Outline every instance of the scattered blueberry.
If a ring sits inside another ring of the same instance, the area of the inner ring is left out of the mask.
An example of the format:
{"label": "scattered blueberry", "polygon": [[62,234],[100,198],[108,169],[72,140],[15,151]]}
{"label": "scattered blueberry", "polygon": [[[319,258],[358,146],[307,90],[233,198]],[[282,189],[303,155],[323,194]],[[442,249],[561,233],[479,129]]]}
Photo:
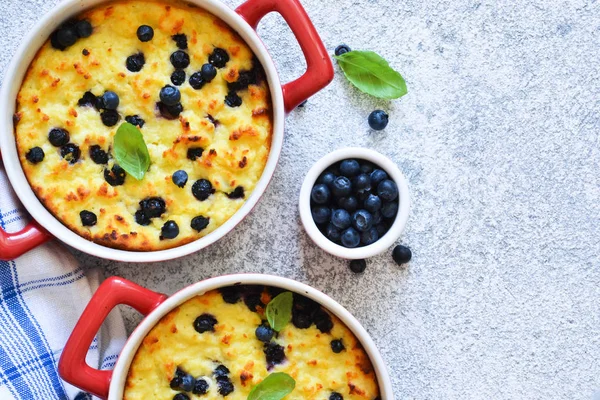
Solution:
{"label": "scattered blueberry", "polygon": [[124,184],[126,174],[125,170],[121,168],[118,164],[114,164],[111,169],[104,169],[104,177],[107,183],[108,183],[112,186],[118,186]]}
{"label": "scattered blueberry", "polygon": [[276,343],[271,342],[265,344],[263,349],[265,354],[268,367],[268,369],[272,368],[275,364],[279,364],[283,362],[285,358],[284,348]]}
{"label": "scattered blueberry", "polygon": [[387,126],[389,121],[389,117],[387,113],[381,110],[375,110],[369,115],[368,120],[369,126],[373,129],[378,131],[383,130]]}
{"label": "scattered blueberry", "polygon": [[131,72],[139,72],[143,67],[145,63],[145,59],[144,54],[140,52],[129,56],[126,60],[126,65],[127,69]]}
{"label": "scattered blueberry", "polygon": [[172,400],[190,400],[190,398],[188,394],[184,393],[178,393],[176,394],[175,394]]}
{"label": "scattered blueberry", "polygon": [[202,156],[204,149],[200,147],[192,147],[187,149],[187,157],[189,160],[194,161]]}
{"label": "scattered blueberry", "polygon": [[240,71],[237,80],[233,82],[227,84],[229,91],[238,91],[247,89],[250,84],[255,83],[257,79],[255,71],[251,70],[249,71]]}
{"label": "scattered blueberry", "polygon": [[333,352],[337,354],[338,353],[339,353],[346,349],[345,348],[341,339],[335,339],[330,342],[330,345]]}
{"label": "scattered blueberry", "polygon": [[234,387],[233,384],[229,378],[220,379],[218,378],[217,377],[218,393],[225,397],[234,391]]}
{"label": "scattered blueberry", "polygon": [[328,222],[331,216],[331,210],[329,207],[323,206],[317,206],[312,208],[311,213],[312,211],[312,216],[315,222],[315,223],[320,224],[327,222]]}
{"label": "scattered blueberry", "polygon": [[238,186],[231,192],[226,194],[229,199],[237,199],[244,198],[245,196],[244,188],[242,186]]}
{"label": "scattered blueberry", "polygon": [[214,192],[214,188],[213,190],[212,185],[208,180],[204,179],[200,179],[195,182],[192,186],[192,193],[194,197],[201,201],[206,200]]}
{"label": "scattered blueberry", "polygon": [[91,226],[96,225],[97,221],[97,219],[96,215],[92,212],[85,210],[84,210],[80,212],[80,216],[81,222],[83,226]]}
{"label": "scattered blueberry", "polygon": [[360,173],[360,165],[357,160],[351,159],[346,159],[348,160],[343,160],[340,164],[339,168],[340,170],[340,174],[348,178],[352,178]]}
{"label": "scattered blueberry", "polygon": [[371,181],[370,177],[366,174],[360,174],[352,179],[353,189],[356,191],[367,191],[371,189]]}
{"label": "scattered blueberry", "polygon": [[186,78],[186,74],[185,71],[181,69],[176,69],[171,75],[170,79],[173,85],[177,86],[181,86],[184,82],[185,83]]}
{"label": "scattered blueberry", "polygon": [[185,374],[185,375],[181,377],[181,382],[179,388],[179,389],[187,392],[191,391],[194,387],[195,381],[194,377],[188,374]]}
{"label": "scattered blueberry", "polygon": [[402,245],[398,245],[393,249],[392,256],[395,262],[399,265],[401,265],[407,263],[411,260],[412,256],[412,252],[411,251],[408,247]]}
{"label": "scattered blueberry", "polygon": [[381,199],[377,196],[372,194],[369,194],[369,195],[364,202],[364,208],[371,213],[375,213],[377,211],[382,208],[382,203]]}
{"label": "scattered blueberry", "polygon": [[201,74],[202,79],[206,82],[211,82],[216,76],[217,72],[216,67],[209,63],[205,63],[201,68],[200,74]]}
{"label": "scattered blueberry", "polygon": [[95,106],[96,104],[96,96],[90,91],[86,91],[82,97],[82,98],[78,100],[78,104],[80,107],[91,106]]}
{"label": "scattered blueberry", "polygon": [[147,25],[142,25],[140,26],[139,26],[136,33],[138,38],[141,42],[147,42],[153,39],[154,35],[154,31],[153,28]]}
{"label": "scattered blueberry", "polygon": [[270,342],[274,335],[274,330],[266,324],[262,324],[256,328],[255,334],[258,340],[263,342],[266,343]]}
{"label": "scattered blueberry", "polygon": [[70,47],[72,45],[76,42],[78,37],[76,30],[71,27],[63,27],[58,30],[56,38],[58,43],[64,48]]}
{"label": "scattered blueberry", "polygon": [[341,242],[344,247],[353,248],[358,246],[360,242],[360,235],[354,228],[350,227],[342,232],[341,241]]}
{"label": "scattered blueberry", "polygon": [[398,188],[395,182],[389,179],[381,182],[377,187],[377,192],[380,198],[385,201],[391,201],[395,200],[398,196]]}
{"label": "scattered blueberry", "polygon": [[313,316],[314,322],[316,326],[322,333],[326,333],[330,332],[333,327],[333,323],[330,316],[327,312],[322,309],[318,309]]}
{"label": "scattered blueberry", "polygon": [[204,81],[202,77],[201,72],[196,72],[191,75],[189,79],[189,83],[192,88],[196,90],[198,90],[202,88],[206,82]]}
{"label": "scattered blueberry", "polygon": [[377,210],[377,211],[371,214],[373,218],[373,225],[376,225],[382,222],[383,218],[382,214],[381,214],[380,210]]}
{"label": "scattered blueberry", "polygon": [[192,219],[191,224],[191,228],[199,232],[206,228],[210,222],[210,218],[202,216],[197,216]]}
{"label": "scattered blueberry", "polygon": [[330,187],[333,183],[336,177],[335,174],[329,171],[326,171],[318,178],[317,183],[320,183],[325,184]]}
{"label": "scattered blueberry", "polygon": [[90,22],[86,20],[79,20],[75,25],[75,29],[78,37],[81,38],[86,38],[90,36],[91,36],[93,30],[92,26]]}
{"label": "scattered blueberry", "polygon": [[336,392],[332,392],[328,400],[343,400],[343,396],[340,393]]}
{"label": "scattered blueberry", "polygon": [[215,377],[224,377],[228,375],[229,375],[230,371],[225,365],[220,365],[215,368],[214,373]]}
{"label": "scattered blueberry", "polygon": [[117,124],[120,118],[119,113],[115,110],[106,110],[101,113],[101,120],[104,125],[108,127],[111,127]]}
{"label": "scattered blueberry", "polygon": [[188,175],[186,171],[182,170],[178,170],[172,174],[172,180],[174,184],[181,188],[183,188],[186,184],[188,179]]}
{"label": "scattered blueberry", "polygon": [[141,210],[137,210],[135,213],[135,220],[139,225],[146,226],[150,224],[151,222],[150,218]]}
{"label": "scattered blueberry", "polygon": [[220,292],[224,301],[229,304],[233,304],[237,303],[240,299],[242,293],[241,292],[241,287],[237,286],[230,286],[228,287],[224,287],[219,289]]}
{"label": "scattered blueberry", "polygon": [[149,197],[139,202],[142,211],[150,218],[156,218],[161,216],[166,210],[166,203],[162,198],[158,197]]}
{"label": "scattered blueberry", "polygon": [[339,197],[349,196],[352,191],[352,187],[351,182],[347,177],[343,176],[337,176],[332,184],[331,190],[334,196]]}
{"label": "scattered blueberry", "polygon": [[313,187],[313,188],[311,192],[311,197],[313,201],[317,204],[325,204],[329,202],[331,195],[331,193],[327,185],[323,184],[318,184]]}
{"label": "scattered blueberry", "polygon": [[26,154],[26,159],[33,164],[36,164],[44,160],[45,155],[44,152],[42,148],[36,146],[36,147],[31,148]]}
{"label": "scattered blueberry", "polygon": [[292,316],[292,322],[295,327],[299,329],[305,329],[309,328],[312,324],[313,322],[312,317],[310,313],[303,312],[299,312],[295,310],[294,309]]}
{"label": "scattered blueberry", "polygon": [[232,91],[225,96],[225,104],[229,106],[230,107],[239,107],[242,103],[242,99],[236,92]]}
{"label": "scattered blueberry", "polygon": [[60,128],[54,128],[49,131],[48,138],[52,145],[58,147],[66,145],[69,142],[70,138],[69,132],[67,130]]}
{"label": "scattered blueberry", "polygon": [[352,196],[346,196],[348,197],[343,197],[339,198],[337,203],[339,207],[351,213],[357,210],[358,206],[358,201],[356,197]]}
{"label": "scattered blueberry", "polygon": [[381,209],[381,214],[382,214],[384,218],[393,218],[397,215],[398,209],[398,203],[396,202],[387,202],[385,203],[384,203]]}
{"label": "scattered blueberry", "polygon": [[215,331],[214,327],[218,322],[214,316],[210,314],[204,313],[195,319],[193,324],[195,330],[199,333],[203,333],[208,331],[213,332]]}
{"label": "scattered blueberry", "polygon": [[166,85],[161,89],[160,94],[160,101],[164,104],[168,106],[174,106],[179,103],[181,99],[181,95],[179,90],[175,87],[170,85]]}
{"label": "scattered blueberry", "polygon": [[349,266],[351,271],[358,274],[359,273],[363,273],[365,270],[367,265],[366,264],[366,260],[362,259],[356,259],[350,261]]}
{"label": "scattered blueberry", "polygon": [[367,246],[376,242],[379,238],[379,234],[375,226],[361,233],[361,243],[365,246]]}
{"label": "scattered blueberry", "polygon": [[229,60],[229,56],[227,52],[223,49],[219,48],[215,48],[211,54],[210,54],[208,59],[209,63],[216,67],[217,68],[223,68]]}
{"label": "scattered blueberry", "polygon": [[102,99],[104,106],[104,108],[108,110],[116,110],[119,104],[119,98],[117,94],[115,92],[111,91],[107,91],[103,94]]}
{"label": "scattered blueberry", "polygon": [[108,154],[98,145],[92,145],[89,149],[89,155],[93,162],[97,164],[103,165],[108,163]]}
{"label": "scattered blueberry", "polygon": [[362,173],[370,175],[374,169],[374,167],[372,163],[365,161],[364,160],[360,167],[361,174]]}
{"label": "scattered blueberry", "polygon": [[373,217],[368,211],[364,210],[357,210],[352,216],[352,224],[355,229],[362,232],[369,230],[373,225]]}
{"label": "scattered blueberry", "polygon": [[330,223],[325,229],[325,236],[330,240],[336,243],[340,241],[341,237],[341,231],[334,225]]}
{"label": "scattered blueberry", "polygon": [[341,230],[348,228],[352,224],[352,220],[349,212],[343,209],[336,209],[331,216],[331,223],[336,227]]}
{"label": "scattered blueberry", "polygon": [[178,118],[181,112],[183,112],[183,107],[181,103],[178,103],[172,106],[167,105],[161,102],[158,102],[157,105],[160,113],[162,117],[169,120],[173,120]]}
{"label": "scattered blueberry", "polygon": [[145,120],[140,117],[140,116],[136,114],[137,115],[133,115],[127,116],[125,118],[126,122],[138,127],[141,128],[144,126],[145,122]]}
{"label": "scattered blueberry", "polygon": [[78,146],[72,143],[68,143],[60,148],[60,153],[62,158],[69,162],[69,164],[73,164],[77,162],[79,160],[81,152]]}
{"label": "scattered blueberry", "polygon": [[171,38],[174,40],[178,48],[184,50],[188,48],[187,40],[187,36],[184,34],[179,34],[173,35]]}
{"label": "scattered blueberry", "polygon": [[177,50],[171,54],[170,59],[171,64],[177,69],[183,69],[189,66],[190,62],[190,60],[189,56],[186,52],[181,50]]}
{"label": "scattered blueberry", "polygon": [[207,393],[209,388],[209,384],[208,383],[205,379],[201,378],[196,380],[192,393],[198,395],[203,395]]}
{"label": "scattered blueberry", "polygon": [[351,51],[351,49],[348,45],[344,44],[340,44],[342,45],[337,46],[335,50],[335,54],[336,56],[340,56]]}
{"label": "scattered blueberry", "polygon": [[88,50],[84,48],[82,51],[82,53],[84,56],[88,56],[90,54],[89,50]]}
{"label": "scattered blueberry", "polygon": [[380,169],[374,169],[370,176],[373,187],[377,187],[378,184],[384,180],[388,179],[388,176],[386,172]]}
{"label": "scattered blueberry", "polygon": [[161,240],[166,239],[172,239],[178,236],[179,232],[179,228],[176,222],[172,220],[167,220],[164,224],[161,229],[161,233],[160,238]]}

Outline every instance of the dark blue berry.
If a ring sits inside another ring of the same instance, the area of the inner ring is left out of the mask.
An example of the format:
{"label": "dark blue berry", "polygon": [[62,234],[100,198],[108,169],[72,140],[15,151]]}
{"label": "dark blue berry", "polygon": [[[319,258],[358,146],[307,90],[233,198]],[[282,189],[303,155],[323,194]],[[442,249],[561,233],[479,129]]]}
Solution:
{"label": "dark blue berry", "polygon": [[181,382],[179,388],[179,389],[184,391],[189,392],[194,388],[195,380],[193,376],[188,374],[185,374],[185,375],[181,377]]}
{"label": "dark blue berry", "polygon": [[191,224],[191,228],[199,232],[206,228],[210,222],[210,218],[202,216],[197,216],[192,219]]}
{"label": "dark blue berry", "polygon": [[330,188],[332,184],[336,177],[335,174],[329,171],[326,171],[318,178],[317,183],[319,183],[326,184]]}
{"label": "dark blue berry", "polygon": [[378,234],[380,238],[383,237],[388,230],[389,229],[386,223],[382,222],[382,223],[377,224],[375,228],[377,229]]}
{"label": "dark blue berry", "polygon": [[203,201],[207,199],[214,191],[211,182],[205,179],[200,179],[195,182],[192,186],[192,193],[197,200]]}
{"label": "dark blue berry", "polygon": [[381,110],[375,110],[369,115],[368,120],[369,126],[373,129],[378,131],[383,129],[387,126],[389,121],[389,117],[387,113]]}
{"label": "dark blue berry", "polygon": [[143,120],[139,115],[131,115],[125,117],[126,122],[138,127],[141,128],[144,126],[145,122],[144,118]]}
{"label": "dark blue berry", "polygon": [[341,394],[336,392],[332,392],[330,395],[328,400],[343,400],[343,396]]}
{"label": "dark blue berry", "polygon": [[349,264],[350,270],[354,273],[363,273],[365,270],[367,265],[366,264],[366,260],[362,259],[357,259],[355,260],[351,260]]}
{"label": "dark blue berry", "polygon": [[346,159],[348,160],[343,160],[340,164],[339,168],[340,170],[340,174],[348,178],[352,178],[360,173],[360,165],[357,160],[351,159]]}
{"label": "dark blue berry", "polygon": [[361,233],[361,243],[366,246],[374,243],[379,239],[379,235],[377,229],[373,227],[369,229],[368,230]]}
{"label": "dark blue berry", "polygon": [[179,103],[181,99],[181,95],[179,90],[175,87],[170,85],[166,85],[161,89],[160,94],[160,101],[164,104],[168,106],[174,106]]}
{"label": "dark blue berry", "polygon": [[226,96],[224,101],[226,105],[233,108],[238,107],[242,104],[242,100],[240,96],[235,92],[234,91],[230,91]]}
{"label": "dark blue berry", "polygon": [[69,164],[73,164],[77,162],[79,160],[81,152],[78,146],[74,144],[70,143],[68,143],[60,148],[60,153],[62,158],[69,162]]}
{"label": "dark blue berry", "polygon": [[225,377],[229,375],[230,371],[227,367],[223,365],[220,365],[215,368],[214,373],[215,377],[219,378],[220,377]]}
{"label": "dark blue berry", "polygon": [[187,36],[184,34],[181,33],[174,35],[171,37],[175,42],[178,48],[184,50],[188,48],[187,40]]}
{"label": "dark blue berry", "polygon": [[314,219],[315,223],[320,224],[327,222],[328,222],[331,216],[331,210],[329,207],[323,206],[315,206],[317,207],[313,207],[311,211],[313,219]]}
{"label": "dark blue berry", "polygon": [[108,110],[116,110],[118,106],[120,101],[118,96],[115,92],[111,91],[107,91],[103,94],[102,99],[104,106],[104,108]]}
{"label": "dark blue berry", "polygon": [[337,46],[335,50],[335,54],[336,56],[340,56],[351,51],[351,49],[348,45],[344,44],[340,44],[342,45]]}
{"label": "dark blue berry", "polygon": [[382,222],[383,218],[382,214],[381,214],[380,210],[377,211],[371,214],[373,218],[373,225],[376,225]]}
{"label": "dark blue berry", "polygon": [[274,335],[274,330],[270,327],[264,324],[257,327],[255,333],[256,336],[259,341],[266,343],[270,342]]}
{"label": "dark blue berry", "polygon": [[197,90],[201,89],[204,85],[206,83],[202,77],[201,72],[195,72],[190,76],[189,81],[190,86],[194,89]]}
{"label": "dark blue berry", "polygon": [[200,74],[201,74],[202,79],[206,82],[211,82],[216,76],[217,72],[216,67],[209,63],[205,63],[201,68]]}
{"label": "dark blue berry", "polygon": [[330,346],[333,352],[337,354],[338,353],[339,353],[346,349],[345,348],[341,339],[335,339],[330,342]]}
{"label": "dark blue berry", "polygon": [[210,314],[204,313],[195,319],[193,324],[194,328],[198,333],[211,332],[215,331],[214,327],[218,322],[214,316]]}
{"label": "dark blue berry", "polygon": [[320,309],[315,312],[313,316],[314,322],[316,326],[322,333],[326,333],[330,332],[333,327],[333,323],[330,316],[325,310]]}
{"label": "dark blue berry", "polygon": [[80,212],[80,216],[81,222],[83,226],[91,226],[96,225],[97,221],[97,216],[92,212],[85,210],[84,210]]}
{"label": "dark blue berry", "polygon": [[370,175],[374,169],[374,168],[373,164],[367,161],[363,161],[360,166],[360,169],[361,173],[367,174]]}
{"label": "dark blue berry", "polygon": [[42,148],[36,146],[36,147],[31,148],[26,154],[26,159],[33,164],[36,164],[44,160],[45,155]]}
{"label": "dark blue berry", "polygon": [[174,395],[172,400],[190,400],[190,398],[188,394],[184,393],[178,393]]}
{"label": "dark blue berry", "polygon": [[176,69],[171,75],[170,79],[173,85],[177,86],[181,86],[184,82],[185,83],[186,78],[186,74],[185,71],[181,69]]}
{"label": "dark blue berry", "polygon": [[224,301],[229,304],[234,304],[238,302],[241,296],[241,288],[238,286],[232,286],[228,287],[220,288],[219,290],[221,294]]}
{"label": "dark blue berry", "polygon": [[229,378],[225,378],[221,379],[217,378],[217,382],[218,390],[219,394],[220,394],[225,397],[234,391],[234,387],[233,384]]}
{"label": "dark blue berry", "polygon": [[95,95],[90,91],[86,91],[82,97],[82,98],[78,100],[78,104],[80,107],[91,106],[96,106],[96,104],[97,100]]}
{"label": "dark blue berry", "polygon": [[283,362],[285,358],[284,348],[276,343],[271,342],[265,344],[263,350],[265,354],[268,367],[268,369],[272,368],[275,364],[279,364]]}
{"label": "dark blue berry", "polygon": [[154,31],[153,28],[147,25],[142,25],[140,26],[139,26],[136,33],[138,38],[141,42],[147,42],[153,39],[154,35]]}
{"label": "dark blue berry", "polygon": [[204,149],[200,147],[189,147],[187,151],[187,158],[192,161],[194,161],[202,156]]}
{"label": "dark blue berry", "polygon": [[139,202],[141,209],[145,214],[149,218],[156,218],[161,216],[166,210],[166,203],[162,198],[158,197],[149,197]]}
{"label": "dark blue berry", "polygon": [[219,48],[215,48],[211,54],[210,54],[208,59],[209,63],[216,67],[217,68],[223,68],[229,60],[229,56],[227,52],[223,49]]}
{"label": "dark blue berry", "polygon": [[201,378],[196,380],[192,393],[198,395],[203,395],[207,393],[209,388],[209,384],[208,383],[205,379]]}
{"label": "dark blue berry", "polygon": [[373,217],[368,211],[364,210],[357,210],[352,216],[352,224],[354,228],[360,232],[368,231],[373,225]]}
{"label": "dark blue berry", "polygon": [[175,171],[172,175],[172,180],[175,185],[181,188],[183,188],[186,184],[188,180],[188,175],[186,171],[182,170],[177,170],[179,171]]}
{"label": "dark blue berry", "polygon": [[93,162],[100,165],[107,164],[108,162],[108,154],[98,145],[92,145],[89,149],[89,155]]}
{"label": "dark blue berry", "polygon": [[348,197],[343,197],[339,198],[337,203],[339,207],[351,213],[355,211],[358,207],[358,201],[356,197],[352,196],[346,196]]}
{"label": "dark blue berry", "polygon": [[183,107],[181,103],[178,103],[174,105],[170,106],[165,104],[161,102],[158,102],[157,105],[160,113],[162,117],[169,120],[173,120],[178,118],[181,112],[183,112]]}
{"label": "dark blue berry", "polygon": [[370,177],[366,174],[359,174],[358,176],[354,177],[352,181],[353,185],[353,190],[358,192],[369,191],[371,188],[371,182]]}
{"label": "dark blue berry", "polygon": [[395,262],[399,265],[407,263],[411,260],[412,256],[412,252],[411,251],[408,247],[402,245],[398,245],[393,249],[392,256]]}
{"label": "dark blue berry", "polygon": [[377,187],[378,184],[384,180],[388,179],[388,176],[386,172],[380,169],[374,169],[370,176],[373,187]]}
{"label": "dark blue berry", "polygon": [[119,113],[115,110],[106,110],[101,113],[101,120],[104,125],[108,127],[111,127],[117,124],[120,118]]}
{"label": "dark blue berry", "polygon": [[91,53],[86,49],[85,48],[82,50],[82,54],[85,56],[87,56]]}
{"label": "dark blue berry", "polygon": [[150,218],[141,210],[137,210],[135,213],[135,220],[139,225],[146,226],[150,224],[151,222]]}
{"label": "dark blue berry", "polygon": [[129,56],[126,60],[126,65],[127,69],[131,72],[139,72],[143,67],[145,63],[145,59],[144,54],[140,52]]}
{"label": "dark blue berry", "polygon": [[352,223],[351,216],[349,212],[343,209],[336,209],[331,216],[331,223],[339,229],[343,230],[349,227]]}
{"label": "dark blue berry", "polygon": [[334,196],[339,197],[349,196],[352,191],[352,186],[351,182],[347,177],[343,176],[337,176],[331,186],[331,190]]}
{"label": "dark blue berry", "polygon": [[370,195],[365,199],[364,204],[364,208],[371,213],[375,213],[377,211],[382,208],[382,203],[381,199],[377,196],[372,194],[368,194]]}
{"label": "dark blue berry", "polygon": [[93,30],[92,26],[90,22],[86,20],[79,20],[75,25],[75,29],[78,37],[81,38],[86,38],[90,36],[91,36]]}
{"label": "dark blue berry", "polygon": [[325,236],[330,240],[336,243],[340,241],[341,237],[341,231],[334,225],[330,223],[325,229]]}
{"label": "dark blue berry", "polygon": [[77,33],[75,29],[71,27],[63,27],[58,30],[56,38],[59,45],[63,47],[63,49],[71,46],[76,42],[78,38]]}
{"label": "dark blue berry", "polygon": [[170,57],[171,64],[177,69],[183,69],[189,66],[190,62],[190,60],[189,56],[186,52],[181,50],[176,50],[178,51],[173,52]]}
{"label": "dark blue berry", "polygon": [[305,329],[309,328],[312,324],[313,322],[311,314],[307,312],[302,312],[294,310],[292,316],[292,322],[295,327],[299,329]]}
{"label": "dark blue berry", "polygon": [[342,245],[345,247],[349,248],[353,248],[358,246],[360,242],[360,235],[354,228],[350,227],[342,232],[341,241]]}
{"label": "dark blue berry", "polygon": [[125,170],[121,168],[118,164],[114,164],[112,168],[104,170],[104,177],[107,183],[108,183],[112,186],[118,186],[124,184],[126,174]]}
{"label": "dark blue berry", "polygon": [[243,187],[241,186],[237,186],[232,192],[226,194],[229,199],[240,199],[245,197],[245,192]]}
{"label": "dark blue berry", "polygon": [[371,194],[371,191],[369,190],[363,190],[361,191],[356,191],[355,194],[359,202],[360,203],[364,203]]}
{"label": "dark blue berry", "polygon": [[172,239],[178,236],[179,232],[179,228],[176,222],[172,220],[167,220],[164,224],[161,229],[161,232],[160,239]]}
{"label": "dark blue berry", "polygon": [[60,128],[54,128],[49,131],[48,138],[52,145],[58,147],[66,145],[69,142],[70,138],[69,132],[67,130]]}
{"label": "dark blue berry", "polygon": [[324,204],[328,203],[331,197],[331,193],[327,185],[323,184],[318,184],[313,187],[313,188],[311,192],[311,198],[315,203],[320,204]]}
{"label": "dark blue berry", "polygon": [[394,200],[398,197],[398,188],[394,181],[388,179],[381,182],[377,187],[377,191],[378,195],[382,200],[390,202]]}
{"label": "dark blue berry", "polygon": [[381,214],[382,214],[384,218],[388,218],[389,219],[393,218],[397,215],[398,209],[398,203],[396,202],[387,202],[385,203],[384,203],[381,209]]}

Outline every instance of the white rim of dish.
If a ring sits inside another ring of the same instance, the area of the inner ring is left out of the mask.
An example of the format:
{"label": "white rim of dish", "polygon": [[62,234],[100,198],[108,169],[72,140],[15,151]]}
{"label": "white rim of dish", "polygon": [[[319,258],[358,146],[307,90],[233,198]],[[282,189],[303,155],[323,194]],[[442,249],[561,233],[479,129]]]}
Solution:
{"label": "white rim of dish", "polygon": [[128,339],[119,356],[114,368],[109,390],[108,400],[122,399],[124,385],[131,362],[142,340],[161,318],[180,304],[196,296],[218,288],[240,284],[245,285],[262,285],[278,287],[301,294],[317,302],[339,318],[354,334],[362,345],[370,359],[377,377],[381,398],[385,400],[393,400],[391,381],[383,358],[369,334],[356,318],[345,308],[330,297],[315,288],[288,278],[265,274],[236,274],[207,279],[186,287],[172,295],[146,317],[135,329]]}
{"label": "white rim of dish", "polygon": [[[300,192],[299,203],[299,212],[302,223],[307,233],[314,243],[327,252],[338,257],[348,259],[363,259],[377,255],[387,250],[399,238],[405,227],[408,218],[410,207],[410,198],[408,184],[404,175],[393,161],[386,156],[374,150],[363,148],[343,148],[334,151],[321,158],[311,168],[305,178]],[[346,248],[331,241],[321,233],[313,219],[310,204],[311,190],[321,173],[333,164],[342,160],[350,158],[355,159],[363,159],[369,161],[383,169],[397,185],[399,190],[399,208],[395,219],[389,230],[377,241],[371,245],[354,248]]]}
{"label": "white rim of dish", "polygon": [[5,129],[0,135],[0,146],[3,162],[10,182],[19,199],[31,216],[35,220],[59,240],[85,253],[111,260],[127,262],[154,262],[174,259],[193,253],[206,247],[220,239],[228,233],[247,216],[265,191],[274,173],[281,151],[283,143],[285,113],[281,83],[273,62],[266,48],[252,27],[236,12],[217,0],[187,0],[187,2],[195,4],[223,20],[243,38],[260,61],[265,71],[270,90],[273,109],[273,124],[270,153],[262,174],[253,191],[241,208],[222,225],[211,233],[188,244],[170,249],[147,252],[129,251],[110,248],[85,239],[66,227],[44,207],[31,188],[22,169],[16,147],[13,122],[17,95],[26,71],[38,50],[56,28],[67,19],[95,6],[110,2],[106,0],[65,0],[58,4],[40,19],[24,38],[7,68],[0,94],[0,126]]}

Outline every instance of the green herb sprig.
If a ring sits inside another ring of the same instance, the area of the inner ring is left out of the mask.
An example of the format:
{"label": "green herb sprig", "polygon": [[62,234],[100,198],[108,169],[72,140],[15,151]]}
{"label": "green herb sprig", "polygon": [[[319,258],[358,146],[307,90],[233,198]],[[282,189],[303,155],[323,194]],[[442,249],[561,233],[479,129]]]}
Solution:
{"label": "green herb sprig", "polygon": [[141,180],[144,176],[150,165],[150,156],[141,131],[135,126],[129,123],[123,123],[118,128],[113,140],[113,148],[116,161],[125,171],[136,179]]}
{"label": "green herb sprig", "polygon": [[279,332],[291,321],[292,315],[293,296],[291,292],[283,292],[269,302],[266,308],[266,316],[270,325],[275,331]]}
{"label": "green herb sprig", "polygon": [[287,374],[282,372],[279,372],[270,374],[270,375],[254,387],[249,394],[247,400],[280,400],[282,399],[294,390],[296,382],[292,377]]}

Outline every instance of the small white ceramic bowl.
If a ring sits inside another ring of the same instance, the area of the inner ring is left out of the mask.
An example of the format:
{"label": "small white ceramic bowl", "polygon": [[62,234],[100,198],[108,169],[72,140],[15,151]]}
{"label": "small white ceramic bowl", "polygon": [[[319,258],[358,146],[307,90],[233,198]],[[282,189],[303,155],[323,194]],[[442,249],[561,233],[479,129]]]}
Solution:
{"label": "small white ceramic bowl", "polygon": [[[300,192],[299,205],[300,218],[305,229],[309,236],[317,245],[330,254],[347,259],[363,259],[377,255],[387,250],[401,235],[407,221],[410,207],[410,197],[406,178],[394,162],[382,154],[373,150],[364,148],[342,148],[328,154],[315,163],[306,175]],[[311,191],[319,176],[332,165],[345,159],[361,159],[369,161],[384,170],[393,181],[397,184],[399,192],[399,207],[397,215],[391,227],[381,238],[371,245],[354,248],[347,248],[333,242],[323,235],[313,220],[310,204]]]}

